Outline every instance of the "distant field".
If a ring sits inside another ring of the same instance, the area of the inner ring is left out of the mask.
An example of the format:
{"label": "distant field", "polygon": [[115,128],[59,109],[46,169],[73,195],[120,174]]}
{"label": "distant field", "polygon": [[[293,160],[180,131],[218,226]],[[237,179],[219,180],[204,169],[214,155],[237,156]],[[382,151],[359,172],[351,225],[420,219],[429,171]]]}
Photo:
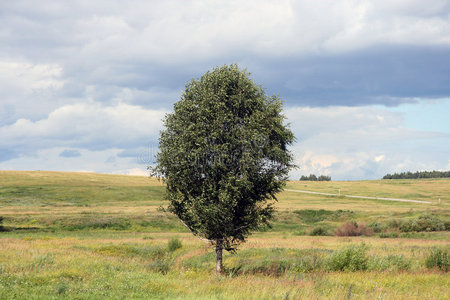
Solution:
{"label": "distant field", "polygon": [[[214,253],[208,245],[191,236],[175,217],[158,208],[165,206],[164,186],[154,178],[89,173],[0,171],[0,215],[3,219],[3,229],[0,233],[0,299],[68,299],[131,298],[174,299],[178,298],[203,299],[343,299],[347,297],[370,299],[447,299],[450,292],[449,274],[437,268],[428,269],[425,262],[434,249],[450,251],[450,231],[428,228],[422,231],[408,231],[406,225],[429,220],[444,228],[450,224],[450,179],[356,181],[352,182],[288,182],[287,189],[302,190],[338,194],[398,198],[429,201],[433,204],[412,203],[338,197],[298,193],[285,191],[279,195],[278,212],[272,228],[255,232],[236,254],[226,254],[224,261],[228,274],[218,279],[214,274]],[[333,263],[345,249],[363,251],[368,259],[365,270],[336,269]],[[375,231],[371,236],[343,237],[332,236],[336,229],[349,222],[364,224]],[[180,249],[168,250],[168,240],[176,237],[183,245]],[[310,236],[315,231],[327,236]]]}

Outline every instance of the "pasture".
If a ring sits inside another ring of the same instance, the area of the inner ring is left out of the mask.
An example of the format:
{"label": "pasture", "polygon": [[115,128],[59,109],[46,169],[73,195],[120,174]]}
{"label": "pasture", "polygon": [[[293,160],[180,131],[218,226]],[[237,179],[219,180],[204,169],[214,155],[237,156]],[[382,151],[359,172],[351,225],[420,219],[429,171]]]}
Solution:
{"label": "pasture", "polygon": [[[432,264],[435,253],[448,254],[450,247],[450,179],[356,181],[352,182],[288,182],[287,189],[351,195],[422,200],[433,202],[429,204],[339,197],[285,191],[279,195],[278,211],[272,227],[256,232],[234,253],[226,253],[224,257],[225,275],[218,278],[214,272],[214,251],[209,245],[192,236],[175,217],[164,211],[164,186],[154,178],[86,173],[0,171],[0,256],[0,299],[286,299],[448,299],[450,294],[450,278],[443,265]],[[362,236],[335,236],[335,231],[346,224],[352,224],[367,229]]]}

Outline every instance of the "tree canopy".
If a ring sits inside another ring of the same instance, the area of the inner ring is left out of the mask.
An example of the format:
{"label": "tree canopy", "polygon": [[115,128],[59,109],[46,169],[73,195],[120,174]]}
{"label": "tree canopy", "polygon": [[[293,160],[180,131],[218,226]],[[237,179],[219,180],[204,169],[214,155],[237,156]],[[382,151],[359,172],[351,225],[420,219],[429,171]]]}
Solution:
{"label": "tree canopy", "polygon": [[437,171],[433,170],[435,171],[418,171],[413,173],[408,171],[409,172],[406,172],[390,174],[385,175],[382,179],[409,179],[430,178],[450,178],[450,171]]}
{"label": "tree canopy", "polygon": [[269,224],[274,212],[273,204],[276,199],[276,194],[282,190],[289,171],[293,166],[293,157],[286,147],[294,141],[294,135],[284,123],[285,118],[282,112],[282,101],[276,96],[267,96],[261,86],[255,84],[245,70],[240,70],[237,65],[225,65],[208,72],[199,79],[189,81],[180,100],[174,106],[174,112],[166,115],[164,122],[165,128],[161,133],[155,171],[162,177],[166,184],[167,197],[170,202],[168,209],[180,218],[194,235],[209,241],[216,247],[217,257],[217,273],[222,271],[222,250],[234,250],[239,243],[244,242],[252,230]]}

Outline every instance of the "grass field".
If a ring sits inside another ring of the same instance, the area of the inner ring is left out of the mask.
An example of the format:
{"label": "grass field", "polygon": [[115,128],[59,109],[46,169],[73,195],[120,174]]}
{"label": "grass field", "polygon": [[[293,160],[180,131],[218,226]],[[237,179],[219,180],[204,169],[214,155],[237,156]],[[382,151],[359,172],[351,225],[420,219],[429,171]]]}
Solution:
{"label": "grass field", "polygon": [[[0,218],[4,218],[0,233],[0,299],[99,299],[103,298],[126,299],[140,298],[153,299],[448,299],[450,294],[450,278],[443,268],[426,266],[434,252],[448,254],[450,248],[448,227],[450,223],[450,179],[360,181],[354,182],[288,182],[287,188],[292,189],[366,196],[400,198],[431,201],[432,204],[397,202],[369,199],[362,199],[284,192],[279,195],[278,211],[272,228],[255,232],[237,253],[224,255],[225,275],[217,278],[214,273],[214,252],[210,246],[192,236],[175,217],[158,208],[167,204],[163,201],[164,186],[153,178],[86,173],[0,171]],[[334,236],[335,229],[350,221],[371,229],[371,236]],[[413,230],[420,224],[425,224],[424,230]]]}

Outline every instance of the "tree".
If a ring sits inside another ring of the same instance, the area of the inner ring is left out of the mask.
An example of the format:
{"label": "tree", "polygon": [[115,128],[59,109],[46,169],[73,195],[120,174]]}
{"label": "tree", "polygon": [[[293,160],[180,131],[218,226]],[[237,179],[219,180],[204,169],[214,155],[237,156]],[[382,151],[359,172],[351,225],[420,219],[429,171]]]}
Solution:
{"label": "tree", "polygon": [[193,234],[210,242],[216,249],[216,273],[221,274],[223,268],[222,259],[222,250],[232,251],[249,236],[251,231],[267,225],[273,217],[276,194],[282,190],[289,171],[293,166],[293,157],[286,147],[294,141],[294,135],[284,124],[281,100],[275,96],[268,97],[262,88],[254,83],[247,72],[239,69],[237,65],[224,65],[204,74],[200,79],[189,81],[179,102],[175,103],[173,113],[167,114],[164,120],[165,129],[161,133],[159,141],[159,149],[154,170],[166,184],[166,196],[169,202],[168,210],[176,215]]}

